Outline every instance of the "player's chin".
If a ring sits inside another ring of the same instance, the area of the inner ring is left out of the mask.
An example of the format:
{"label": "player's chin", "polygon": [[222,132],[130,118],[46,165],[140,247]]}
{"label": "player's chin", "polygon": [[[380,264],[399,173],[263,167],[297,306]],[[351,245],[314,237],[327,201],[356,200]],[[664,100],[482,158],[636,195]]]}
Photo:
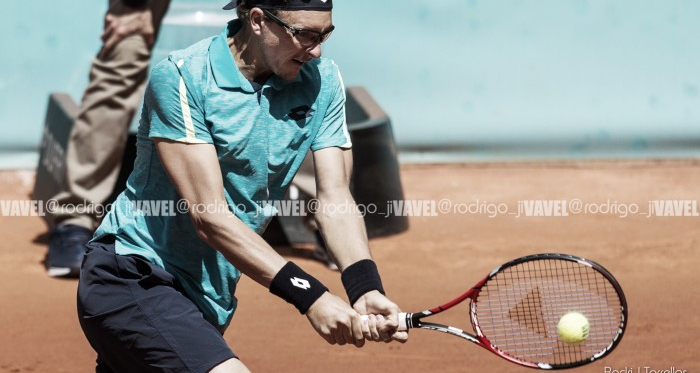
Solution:
{"label": "player's chin", "polygon": [[292,59],[284,66],[284,70],[277,74],[280,78],[287,81],[291,81],[295,80],[304,64],[304,62],[298,60]]}

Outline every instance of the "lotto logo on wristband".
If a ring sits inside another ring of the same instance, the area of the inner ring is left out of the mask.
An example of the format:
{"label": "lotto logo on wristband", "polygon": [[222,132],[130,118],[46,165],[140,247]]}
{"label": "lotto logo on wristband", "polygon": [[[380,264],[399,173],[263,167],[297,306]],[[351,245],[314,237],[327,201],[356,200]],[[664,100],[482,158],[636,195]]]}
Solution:
{"label": "lotto logo on wristband", "polygon": [[306,313],[313,303],[319,298],[328,290],[325,286],[312,276],[308,274],[292,262],[288,261],[280,270],[273,279],[270,285],[270,292],[280,297],[286,301],[294,305],[302,314]]}
{"label": "lotto logo on wristband", "polygon": [[309,282],[309,281],[295,277],[294,278],[290,278],[292,285],[301,289],[306,290],[310,288],[311,286]]}

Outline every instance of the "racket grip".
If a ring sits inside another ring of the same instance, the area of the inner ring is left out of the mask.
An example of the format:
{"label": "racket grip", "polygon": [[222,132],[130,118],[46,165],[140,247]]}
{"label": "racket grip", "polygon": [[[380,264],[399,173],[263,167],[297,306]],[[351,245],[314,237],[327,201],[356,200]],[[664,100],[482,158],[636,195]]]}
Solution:
{"label": "racket grip", "polygon": [[[398,331],[406,331],[408,330],[407,321],[408,315],[407,313],[399,312],[398,315]],[[361,317],[362,321],[366,323],[368,320],[368,315],[361,315]]]}

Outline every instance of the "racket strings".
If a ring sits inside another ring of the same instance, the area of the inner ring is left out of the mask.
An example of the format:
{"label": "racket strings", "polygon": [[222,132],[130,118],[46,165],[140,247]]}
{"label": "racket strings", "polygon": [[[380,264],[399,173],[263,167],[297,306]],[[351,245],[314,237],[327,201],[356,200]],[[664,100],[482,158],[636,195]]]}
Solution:
{"label": "racket strings", "polygon": [[[609,280],[594,268],[574,261],[553,259],[527,261],[508,267],[495,275],[482,287],[475,304],[475,321],[477,326],[496,348],[509,355],[527,361],[552,365],[567,365],[587,360],[609,347],[616,337],[623,317],[619,295]],[[558,337],[557,324],[563,315],[571,311],[579,312],[587,318],[590,325],[588,338],[577,344],[566,344]]]}

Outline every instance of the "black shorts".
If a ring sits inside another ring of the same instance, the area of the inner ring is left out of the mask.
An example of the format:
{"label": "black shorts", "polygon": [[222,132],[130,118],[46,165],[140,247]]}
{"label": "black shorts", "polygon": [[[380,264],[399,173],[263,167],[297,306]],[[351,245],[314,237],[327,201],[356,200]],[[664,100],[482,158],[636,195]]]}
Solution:
{"label": "black shorts", "polygon": [[216,328],[205,320],[195,304],[180,292],[172,275],[161,268],[139,257],[116,255],[113,241],[108,240],[90,243],[82,266],[78,288],[78,312],[80,324],[90,344],[97,352],[97,372],[121,373],[130,372],[148,373],[153,372],[183,372],[204,373],[226,360],[236,357]]}

